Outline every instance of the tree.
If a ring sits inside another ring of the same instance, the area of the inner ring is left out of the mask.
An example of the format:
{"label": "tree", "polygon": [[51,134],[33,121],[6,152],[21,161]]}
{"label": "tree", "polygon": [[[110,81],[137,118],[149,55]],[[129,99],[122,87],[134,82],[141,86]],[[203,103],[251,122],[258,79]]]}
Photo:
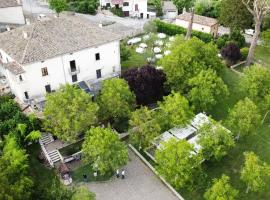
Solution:
{"label": "tree", "polygon": [[185,93],[188,88],[188,80],[198,74],[202,70],[212,69],[219,72],[223,66],[219,57],[218,56],[218,50],[213,44],[209,43],[206,44],[200,40],[196,38],[192,38],[185,41],[182,37],[177,37],[177,38],[171,48],[171,54],[162,58],[160,64],[163,68],[166,75],[167,81],[172,90],[182,92],[180,93]]}
{"label": "tree", "polygon": [[176,126],[182,126],[187,124],[193,116],[194,115],[191,108],[190,109],[189,103],[186,98],[177,93],[174,92],[168,96],[164,97],[163,102],[159,102],[158,105],[159,105],[158,112],[159,112],[158,116],[160,125],[162,130],[167,130]]}
{"label": "tree", "polygon": [[233,135],[230,131],[225,128],[219,123],[218,123],[211,119],[211,123],[205,123],[198,131],[199,140],[198,141],[201,147],[201,152],[203,156],[206,160],[210,160],[212,157],[216,160],[219,160],[226,155],[227,155],[228,150],[230,150],[235,145]]}
{"label": "tree", "polygon": [[221,78],[217,75],[215,71],[211,69],[207,69],[209,70],[203,70],[196,76],[190,79],[188,83],[191,88],[191,89],[188,94],[188,97],[190,101],[196,109],[198,111],[206,111],[213,107],[221,98],[226,98],[228,95],[228,89],[226,85]]}
{"label": "tree", "polygon": [[194,8],[191,8],[190,11],[190,18],[189,23],[186,34],[185,39],[188,40],[190,39],[192,34],[192,30],[194,18]]}
{"label": "tree", "polygon": [[205,16],[214,18],[218,18],[220,14],[220,7],[222,0],[196,0],[195,3],[195,12],[196,14]]}
{"label": "tree", "polygon": [[92,97],[76,86],[68,85],[68,84],[60,87],[59,90],[46,96],[46,100],[44,112],[44,124],[46,129],[51,132],[55,135],[62,140],[70,142],[74,142],[80,134],[87,130],[93,125],[97,124],[97,117],[98,107],[96,103],[92,102]]}
{"label": "tree", "polygon": [[96,14],[96,11],[99,5],[99,1],[95,0],[77,0],[72,3],[72,7],[74,7],[75,11],[80,13],[91,14],[93,15]]}
{"label": "tree", "polygon": [[231,186],[229,182],[230,180],[231,179],[227,176],[223,174],[221,178],[219,179],[214,179],[212,187],[208,189],[206,193],[204,195],[204,199],[209,200],[235,200],[237,197],[239,193],[238,191]]}
{"label": "tree", "polygon": [[156,11],[156,15],[158,16],[162,16],[163,15],[162,10],[162,5],[163,1],[161,0],[153,0],[153,3]]}
{"label": "tree", "polygon": [[261,30],[262,23],[264,19],[270,12],[270,1],[268,0],[252,0],[254,1],[248,0],[242,0],[243,3],[246,7],[253,17],[255,25],[255,32],[253,36],[248,55],[246,65],[249,66],[250,66],[253,61],[254,57],[255,48],[257,44]]}
{"label": "tree", "polygon": [[246,183],[247,187],[246,193],[247,192],[251,191],[255,192],[259,192],[264,190],[266,185],[266,180],[269,180],[270,174],[270,166],[264,162],[260,160],[260,158],[253,152],[246,152],[244,153],[245,161],[244,165],[241,171],[241,180],[242,180]]}
{"label": "tree", "polygon": [[262,100],[269,94],[270,94],[270,72],[264,67],[260,65],[254,65],[244,70],[244,76],[242,76],[241,81],[240,79],[239,85],[241,92],[252,100],[257,103],[258,102]]}
{"label": "tree", "polygon": [[228,126],[233,132],[238,134],[238,137],[242,137],[249,134],[252,134],[260,123],[261,116],[259,111],[257,107],[249,98],[245,98],[244,100],[240,100],[229,112],[226,124],[228,125]]}
{"label": "tree", "polygon": [[25,151],[19,147],[14,136],[10,134],[5,137],[4,146],[2,154],[0,158],[0,200],[8,200],[12,199],[13,200],[30,199],[31,192],[33,183],[28,173],[29,168],[28,163],[28,156]]}
{"label": "tree", "polygon": [[252,16],[248,11],[245,6],[242,2],[242,0],[222,0],[221,2],[220,11],[219,22],[223,24],[231,29],[231,31],[238,30],[242,30],[252,25]]}
{"label": "tree", "polygon": [[67,1],[65,0],[49,0],[49,5],[50,9],[56,10],[55,11],[57,14],[59,18],[59,14],[63,11],[64,11],[68,8]]}
{"label": "tree", "polygon": [[177,190],[186,187],[186,188],[191,187],[195,183],[196,179],[202,173],[201,168],[201,162],[202,160],[199,155],[194,154],[194,147],[189,143],[185,140],[177,140],[173,138],[166,142],[162,143],[162,147],[156,151],[155,157],[157,165],[157,169],[160,174]]}
{"label": "tree", "polygon": [[126,147],[119,139],[118,135],[114,131],[109,128],[103,128],[97,127],[89,130],[86,135],[85,140],[82,145],[83,157],[83,161],[86,163],[91,163],[93,170],[97,170],[103,175],[107,173],[111,173],[126,164],[128,160],[128,152]]}
{"label": "tree", "polygon": [[180,13],[181,11],[182,13],[183,9],[188,9],[192,7],[194,3],[194,0],[173,0],[174,5],[175,5]]}
{"label": "tree", "polygon": [[72,196],[71,200],[95,200],[95,194],[90,192],[89,192],[87,188],[83,186],[81,186],[75,189],[75,193]]}
{"label": "tree", "polygon": [[145,105],[156,102],[158,100],[160,100],[164,93],[164,84],[166,80],[166,76],[162,70],[158,70],[150,65],[148,65],[138,68],[132,68],[128,70],[123,73],[123,78],[128,82],[130,89],[134,92],[136,96],[136,100],[138,104]]}
{"label": "tree", "polygon": [[131,51],[130,50],[127,46],[122,43],[120,45],[120,52],[121,62],[128,60],[131,55]]}
{"label": "tree", "polygon": [[151,142],[154,138],[160,134],[161,130],[161,129],[157,120],[155,119],[153,111],[150,110],[146,107],[140,107],[142,108],[136,110],[132,113],[131,118],[129,122],[130,126],[130,136],[131,142],[140,148],[145,148],[149,146],[150,146]]}
{"label": "tree", "polygon": [[241,58],[240,48],[235,44],[233,43],[229,43],[225,45],[221,50],[221,54],[224,59],[226,59],[229,65],[234,64]]}
{"label": "tree", "polygon": [[114,123],[118,121],[129,119],[130,115],[133,110],[135,106],[135,95],[131,92],[127,82],[123,79],[115,78],[111,79],[110,79],[103,81],[102,86],[102,90],[101,88],[100,94],[97,99],[98,104],[100,107],[100,116],[102,120]]}

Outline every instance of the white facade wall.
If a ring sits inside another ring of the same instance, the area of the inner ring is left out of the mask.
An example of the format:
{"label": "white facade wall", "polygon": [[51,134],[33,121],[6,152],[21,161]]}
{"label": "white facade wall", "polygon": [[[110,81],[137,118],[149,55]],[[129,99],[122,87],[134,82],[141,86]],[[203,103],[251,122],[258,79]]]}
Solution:
{"label": "white facade wall", "polygon": [[164,12],[164,18],[169,19],[175,19],[177,17],[178,13],[177,11],[168,11]]}
{"label": "white facade wall", "polygon": [[[25,100],[24,92],[28,92],[29,98],[39,98],[46,95],[45,85],[50,85],[52,90],[57,90],[61,84],[67,83],[72,84],[72,78],[70,70],[70,61],[75,60],[78,72],[77,76],[78,80],[76,83],[84,80],[96,79],[96,70],[101,69],[101,73],[102,77],[121,71],[120,60],[120,45],[119,41],[115,41],[93,48],[86,49],[73,53],[60,56],[46,60],[43,62],[37,62],[25,65],[23,67],[25,71],[22,75],[23,81],[20,82],[19,75],[15,76],[10,72],[8,70],[7,76],[11,89],[11,90],[21,101]],[[42,68],[46,67],[48,72],[48,76],[42,76]],[[100,60],[96,62],[95,54],[100,53]]]}
{"label": "white facade wall", "polygon": [[[192,29],[198,31],[206,33],[209,33],[210,35],[211,31],[211,27],[195,23],[193,23]],[[187,21],[182,20],[178,19],[176,19],[175,24],[184,28],[188,28],[189,22]]]}
{"label": "white facade wall", "polygon": [[16,6],[18,7],[14,7],[0,8],[0,23],[15,24],[25,24],[25,20],[23,12],[22,6]]}

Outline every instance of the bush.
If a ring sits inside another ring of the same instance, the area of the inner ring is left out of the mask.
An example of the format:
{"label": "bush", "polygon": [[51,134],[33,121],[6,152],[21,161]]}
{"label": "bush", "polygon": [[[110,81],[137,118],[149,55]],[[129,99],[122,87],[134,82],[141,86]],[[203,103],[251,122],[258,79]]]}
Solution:
{"label": "bush", "polygon": [[246,60],[249,52],[249,48],[245,47],[240,50],[241,55],[241,59],[244,60]]}
{"label": "bush", "polygon": [[233,64],[238,61],[241,57],[240,49],[239,48],[236,44],[232,43],[229,43],[227,44],[222,48],[221,53],[222,57],[228,61],[229,61],[229,64]]}
{"label": "bush", "polygon": [[110,11],[115,15],[116,15],[120,17],[124,17],[124,14],[121,8],[120,8],[112,7],[114,8],[110,8]]}
{"label": "bush", "polygon": [[230,36],[227,34],[225,34],[223,35],[216,40],[217,47],[220,49],[222,49],[226,44],[226,43],[230,41]]}
{"label": "bush", "polygon": [[[185,28],[172,24],[167,23],[159,20],[155,20],[155,21],[157,27],[157,31],[160,32],[164,33],[168,35],[172,35],[183,34],[185,35],[187,31]],[[207,43],[211,42],[213,40],[213,36],[210,34],[197,31],[192,30],[192,36],[194,36]]]}
{"label": "bush", "polygon": [[121,42],[120,49],[120,54],[121,62],[128,60],[131,55],[131,52],[129,48],[127,47],[122,43]]}
{"label": "bush", "polygon": [[241,31],[233,31],[230,35],[230,41],[234,42],[239,48],[240,48],[244,47],[246,42],[245,41],[245,37],[239,32]]}

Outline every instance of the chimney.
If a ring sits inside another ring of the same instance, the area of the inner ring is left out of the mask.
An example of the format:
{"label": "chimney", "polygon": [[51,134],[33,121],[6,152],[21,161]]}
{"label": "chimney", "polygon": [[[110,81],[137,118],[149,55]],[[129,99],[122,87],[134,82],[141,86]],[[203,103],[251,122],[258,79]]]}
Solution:
{"label": "chimney", "polygon": [[23,31],[23,37],[24,39],[28,39],[28,33],[25,31]]}

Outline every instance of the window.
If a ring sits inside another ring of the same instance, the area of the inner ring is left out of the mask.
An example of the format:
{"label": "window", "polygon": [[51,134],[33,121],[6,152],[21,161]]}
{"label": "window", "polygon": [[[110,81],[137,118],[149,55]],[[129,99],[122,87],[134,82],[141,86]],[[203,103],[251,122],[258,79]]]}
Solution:
{"label": "window", "polygon": [[204,30],[204,28],[201,29]]}
{"label": "window", "polygon": [[123,6],[129,6],[129,2],[125,2],[124,1]]}
{"label": "window", "polygon": [[77,80],[77,75],[72,75],[72,82],[77,82],[78,78]]}
{"label": "window", "polygon": [[98,60],[100,60],[100,54],[98,53],[95,54],[95,59]]}
{"label": "window", "polygon": [[101,69],[98,69],[97,71],[96,69],[96,74],[98,80],[99,77],[100,79],[102,75],[101,74]]}
{"label": "window", "polygon": [[1,52],[0,53],[0,59],[2,59],[3,58]]}
{"label": "window", "polygon": [[46,85],[45,88],[45,89],[47,93],[51,93],[51,86],[50,85]]}
{"label": "window", "polygon": [[140,10],[138,8],[138,4],[135,4],[135,11],[136,11]]}
{"label": "window", "polygon": [[29,99],[29,96],[27,91],[24,92],[25,98],[25,99]]}
{"label": "window", "polygon": [[114,71],[115,73],[116,68],[114,65],[112,68],[113,73]]}
{"label": "window", "polygon": [[19,79],[22,83],[23,80],[22,75],[19,75]]}
{"label": "window", "polygon": [[70,66],[71,72],[77,71],[76,70],[76,64],[75,60],[71,60],[73,61],[70,61]]}
{"label": "window", "polygon": [[45,68],[41,68],[42,74],[42,76],[47,76],[48,74],[48,72],[47,67],[43,67]]}

